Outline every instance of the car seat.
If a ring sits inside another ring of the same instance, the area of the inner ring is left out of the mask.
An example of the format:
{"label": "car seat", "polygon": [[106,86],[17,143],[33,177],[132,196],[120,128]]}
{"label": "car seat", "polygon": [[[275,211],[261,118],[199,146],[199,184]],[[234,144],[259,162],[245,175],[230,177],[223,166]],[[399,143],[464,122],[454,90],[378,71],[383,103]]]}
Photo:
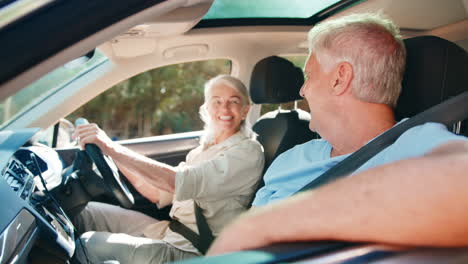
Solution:
{"label": "car seat", "polygon": [[[287,110],[280,109],[266,113],[261,116],[253,126],[254,132],[258,134],[258,141],[263,145],[265,157],[265,171],[277,156],[287,150],[297,145],[318,137],[318,135],[309,129],[310,114],[300,109]],[[253,102],[257,104],[278,104],[290,102],[301,99],[299,91],[304,82],[304,76],[302,70],[289,61],[283,58],[275,56],[271,56],[263,59],[256,64],[252,73],[250,85],[250,95]]]}
{"label": "car seat", "polygon": [[[435,36],[421,36],[403,40],[407,50],[407,57],[406,68],[402,86],[402,92],[399,98],[395,111],[397,120],[407,117],[410,117],[463,92],[468,90],[468,57],[467,53],[464,49],[449,41]],[[454,132],[468,136],[468,122],[455,123],[453,128],[449,128]],[[468,108],[468,101],[466,105]]]}

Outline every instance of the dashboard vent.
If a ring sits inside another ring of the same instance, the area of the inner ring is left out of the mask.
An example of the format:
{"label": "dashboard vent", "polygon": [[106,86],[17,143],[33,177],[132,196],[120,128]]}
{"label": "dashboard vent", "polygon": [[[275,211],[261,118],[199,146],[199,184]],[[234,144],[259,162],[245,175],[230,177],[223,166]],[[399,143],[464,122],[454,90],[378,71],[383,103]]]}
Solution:
{"label": "dashboard vent", "polygon": [[12,159],[9,163],[5,172],[4,173],[4,178],[9,186],[11,187],[14,192],[15,192],[23,199],[29,198],[29,197],[32,192],[34,185],[33,177],[23,164],[19,163],[16,159]]}

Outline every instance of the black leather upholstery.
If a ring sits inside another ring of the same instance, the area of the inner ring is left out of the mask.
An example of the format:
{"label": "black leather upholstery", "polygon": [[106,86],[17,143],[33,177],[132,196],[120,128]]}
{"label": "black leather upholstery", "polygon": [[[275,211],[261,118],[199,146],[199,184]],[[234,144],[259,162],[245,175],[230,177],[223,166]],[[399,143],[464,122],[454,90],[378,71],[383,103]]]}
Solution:
{"label": "black leather upholstery", "polygon": [[[465,50],[450,41],[433,36],[422,36],[404,40],[407,50],[407,64],[404,78],[402,86],[402,92],[396,108],[396,117],[399,120],[405,117],[410,117],[431,107],[449,98],[468,90],[468,56]],[[468,134],[466,127],[468,122],[464,122],[464,135]]]}
{"label": "black leather upholstery", "polygon": [[274,159],[280,154],[296,145],[301,144],[314,138],[318,138],[316,134],[309,130],[309,123],[310,117],[309,113],[299,109],[295,110],[282,110],[281,112],[277,110],[267,113],[260,118],[254,126],[254,130],[258,135],[257,139],[264,147],[265,159],[265,170],[269,167]]}
{"label": "black leather upholstery", "polygon": [[[265,114],[254,124],[253,129],[258,135],[258,141],[263,145],[265,154],[265,170],[269,167],[272,162],[278,155],[294,146],[305,142],[318,136],[309,130],[310,114],[301,110],[277,110]],[[279,57],[273,56],[264,59],[257,63],[254,68],[250,84],[250,94],[253,102],[258,104],[267,103],[283,103],[301,99],[299,91],[304,81],[302,70],[287,60]]]}
{"label": "black leather upholstery", "polygon": [[271,104],[284,103],[302,99],[299,94],[299,90],[304,82],[303,74],[301,69],[295,66],[288,60],[276,56],[272,56],[261,60],[254,67],[250,84],[250,95],[253,102],[257,104]]}

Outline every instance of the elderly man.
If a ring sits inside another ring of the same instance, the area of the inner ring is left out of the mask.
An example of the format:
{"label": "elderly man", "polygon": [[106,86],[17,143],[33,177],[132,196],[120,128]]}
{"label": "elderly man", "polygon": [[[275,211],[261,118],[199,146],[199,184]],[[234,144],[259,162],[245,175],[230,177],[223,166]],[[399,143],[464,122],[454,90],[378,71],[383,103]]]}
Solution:
{"label": "elderly man", "polygon": [[[401,83],[405,65],[406,52],[397,27],[389,20],[374,14],[359,14],[324,22],[314,27],[309,33],[309,46],[311,53],[305,67],[306,80],[299,93],[308,100],[311,114],[310,129],[319,133],[323,139],[310,141],[285,152],[276,159],[265,174],[265,186],[257,192],[253,205],[258,207],[275,202],[276,204],[257,209],[242,217],[225,230],[209,251],[214,254],[265,245],[273,242],[327,239],[342,239],[354,241],[378,241],[394,243],[432,245],[468,245],[466,234],[455,234],[452,230],[467,230],[464,223],[468,213],[468,196],[459,186],[465,179],[468,160],[468,144],[466,138],[452,134],[442,124],[430,123],[412,128],[401,135],[396,142],[365,163],[353,176],[282,202],[276,202],[294,194],[307,184],[370,141],[395,125],[394,109],[401,89]],[[442,203],[446,211],[441,215],[429,208]],[[455,179],[440,178],[440,173],[449,170]],[[461,196],[462,202],[453,204],[454,193]],[[450,226],[450,230],[440,230],[441,223],[445,226]],[[393,219],[407,219],[400,222]]]}

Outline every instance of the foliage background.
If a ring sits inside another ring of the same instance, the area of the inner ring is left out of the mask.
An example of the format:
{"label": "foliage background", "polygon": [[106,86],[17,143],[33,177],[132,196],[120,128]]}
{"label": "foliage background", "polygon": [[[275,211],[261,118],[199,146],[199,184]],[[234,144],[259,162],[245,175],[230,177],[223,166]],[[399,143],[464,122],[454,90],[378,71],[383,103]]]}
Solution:
{"label": "foliage background", "polygon": [[229,74],[231,70],[231,62],[227,60],[220,60],[201,61],[172,65],[151,70],[135,76],[112,87],[65,118],[72,121],[79,117],[85,117],[91,122],[97,123],[105,130],[107,134],[115,139],[125,139],[200,130],[204,127],[197,111],[203,102],[203,95],[204,83],[211,78],[219,74]]}

